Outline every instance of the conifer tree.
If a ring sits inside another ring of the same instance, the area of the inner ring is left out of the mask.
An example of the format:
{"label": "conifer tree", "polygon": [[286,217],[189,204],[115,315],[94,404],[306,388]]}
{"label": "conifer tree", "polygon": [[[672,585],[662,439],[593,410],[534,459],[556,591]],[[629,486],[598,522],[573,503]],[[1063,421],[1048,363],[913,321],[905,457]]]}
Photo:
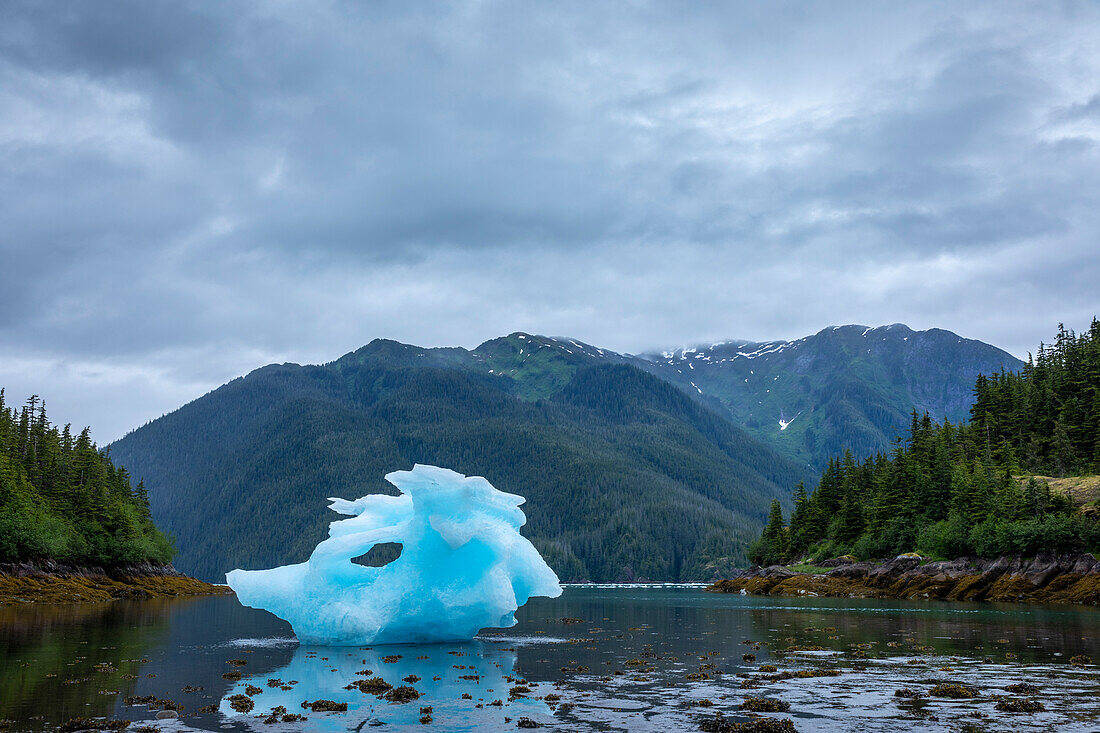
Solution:
{"label": "conifer tree", "polygon": [[74,441],[68,424],[61,430],[49,423],[44,402],[36,394],[17,410],[7,405],[6,392],[0,387],[0,561],[50,559],[79,564],[114,566],[135,561],[169,562],[174,552],[168,539],[158,531],[149,518],[148,498],[142,483],[133,491],[128,472],[112,463],[108,454],[97,449],[86,427]]}
{"label": "conifer tree", "polygon": [[761,538],[759,550],[754,559],[761,565],[770,565],[779,564],[785,561],[787,554],[787,531],[785,527],[781,506],[778,500],[773,500],[770,507],[769,516]]}
{"label": "conifer tree", "polygon": [[789,553],[794,556],[803,551],[808,543],[806,535],[808,516],[810,510],[809,498],[803,483],[800,481],[795,487],[794,504],[789,529]]}

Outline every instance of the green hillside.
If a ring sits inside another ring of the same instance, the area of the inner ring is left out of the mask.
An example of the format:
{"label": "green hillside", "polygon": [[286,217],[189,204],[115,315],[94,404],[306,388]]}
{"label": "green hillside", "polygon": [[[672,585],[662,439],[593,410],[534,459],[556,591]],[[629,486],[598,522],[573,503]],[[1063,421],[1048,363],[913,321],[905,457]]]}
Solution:
{"label": "green hillside", "polygon": [[716,400],[735,422],[788,455],[821,468],[834,456],[849,450],[859,458],[883,451],[908,428],[910,410],[957,422],[966,419],[973,399],[972,387],[977,374],[1019,370],[1024,364],[1001,349],[939,329],[915,331],[901,324],[874,328],[852,325],[828,328],[796,341],[755,342],[737,341],[647,355],[648,370],[702,397]]}
{"label": "green hillside", "polygon": [[175,565],[187,573],[214,580],[233,567],[257,568],[304,560],[335,517],[326,510],[325,497],[391,491],[382,475],[420,462],[485,476],[499,488],[526,496],[529,522],[524,531],[564,579],[706,578],[708,563],[744,560],[744,548],[761,524],[772,498],[785,497],[806,471],[660,379],[627,364],[585,353],[590,348],[516,334],[470,352],[458,349],[426,349],[380,340],[325,366],[273,365],[257,370],[137,430],[112,445],[112,454],[145,480],[155,519],[178,537],[181,550]]}

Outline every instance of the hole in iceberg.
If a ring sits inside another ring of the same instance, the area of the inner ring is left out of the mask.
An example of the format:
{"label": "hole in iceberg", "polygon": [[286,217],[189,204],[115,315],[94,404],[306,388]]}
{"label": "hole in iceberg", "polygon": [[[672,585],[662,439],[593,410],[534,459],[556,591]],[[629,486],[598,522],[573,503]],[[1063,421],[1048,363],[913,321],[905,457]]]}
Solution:
{"label": "hole in iceberg", "polygon": [[350,560],[356,564],[368,567],[382,567],[394,561],[400,557],[403,548],[401,543],[389,542],[376,544],[365,553]]}

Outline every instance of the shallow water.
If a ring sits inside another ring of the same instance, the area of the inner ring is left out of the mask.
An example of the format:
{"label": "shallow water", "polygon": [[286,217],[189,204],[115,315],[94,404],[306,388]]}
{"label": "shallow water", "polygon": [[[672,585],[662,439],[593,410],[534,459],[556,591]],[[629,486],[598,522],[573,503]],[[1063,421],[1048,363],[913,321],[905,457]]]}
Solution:
{"label": "shallow water", "polygon": [[[730,720],[747,719],[737,706],[748,695],[784,700],[791,710],[766,716],[792,719],[799,731],[990,730],[1100,731],[1100,667],[1072,667],[1068,658],[1084,654],[1100,662],[1100,610],[1090,608],[711,595],[698,588],[572,587],[560,599],[535,599],[519,612],[513,629],[488,631],[468,644],[334,648],[299,646],[285,623],[264,612],[241,607],[233,596],[97,605],[39,606],[0,609],[0,719],[12,720],[11,730],[47,730],[75,716],[121,718],[167,730],[515,730],[522,717],[556,730],[691,731],[720,711]],[[389,702],[347,687],[366,669],[395,685],[411,684],[422,696],[408,703]],[[1038,685],[1042,713],[1004,713],[994,710],[1007,685],[1025,681]],[[977,686],[976,699],[897,698],[893,691],[906,687],[926,694],[939,681]],[[149,705],[126,705],[126,697],[151,695],[183,705],[180,721],[155,721]],[[840,670],[839,676],[752,681],[762,664],[775,664],[781,671]],[[305,722],[268,724],[262,715],[277,705],[308,717]],[[349,704],[346,713],[304,711],[300,703],[322,699]],[[235,713],[227,698],[260,687],[250,713]],[[826,647],[826,651],[780,652],[791,645]],[[239,682],[221,677],[235,669],[242,673]],[[426,729],[419,720],[428,713],[433,720]]]}

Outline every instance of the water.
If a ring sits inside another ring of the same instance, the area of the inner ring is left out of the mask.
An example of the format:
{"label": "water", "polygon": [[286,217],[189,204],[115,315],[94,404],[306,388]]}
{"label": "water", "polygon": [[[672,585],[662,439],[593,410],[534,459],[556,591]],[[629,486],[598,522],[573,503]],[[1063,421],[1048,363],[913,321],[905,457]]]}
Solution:
{"label": "water", "polygon": [[[560,599],[535,599],[520,611],[516,628],[486,632],[469,644],[359,648],[302,647],[295,642],[288,625],[265,612],[242,608],[233,597],[0,609],[0,715],[15,730],[49,730],[73,717],[125,719],[166,731],[399,730],[515,730],[523,717],[554,730],[691,731],[720,710],[728,720],[747,720],[737,706],[748,695],[784,700],[791,710],[766,716],[791,719],[799,731],[990,730],[1100,731],[1100,667],[1069,665],[1069,657],[1084,654],[1100,662],[1100,610],[1088,608],[711,595],[698,588],[572,587]],[[995,711],[1006,685],[1025,681],[1037,685],[1045,711],[1019,714]],[[422,696],[407,703],[389,702],[346,686],[366,677],[364,669],[396,686],[411,684]],[[981,694],[975,699],[897,698],[893,691],[905,687],[927,693],[938,681],[975,685]],[[759,675],[762,664],[775,664],[780,671],[839,670],[838,676],[758,681],[748,690],[737,673]],[[156,721],[149,705],[126,705],[130,696],[152,696],[184,706],[179,721]],[[279,704],[307,721],[265,723],[263,715]],[[348,704],[348,712],[312,712],[300,704],[323,699]],[[234,711],[228,699],[251,686],[254,709],[247,714]],[[777,652],[791,645],[825,648],[829,651]],[[236,670],[241,680],[222,678]]]}

